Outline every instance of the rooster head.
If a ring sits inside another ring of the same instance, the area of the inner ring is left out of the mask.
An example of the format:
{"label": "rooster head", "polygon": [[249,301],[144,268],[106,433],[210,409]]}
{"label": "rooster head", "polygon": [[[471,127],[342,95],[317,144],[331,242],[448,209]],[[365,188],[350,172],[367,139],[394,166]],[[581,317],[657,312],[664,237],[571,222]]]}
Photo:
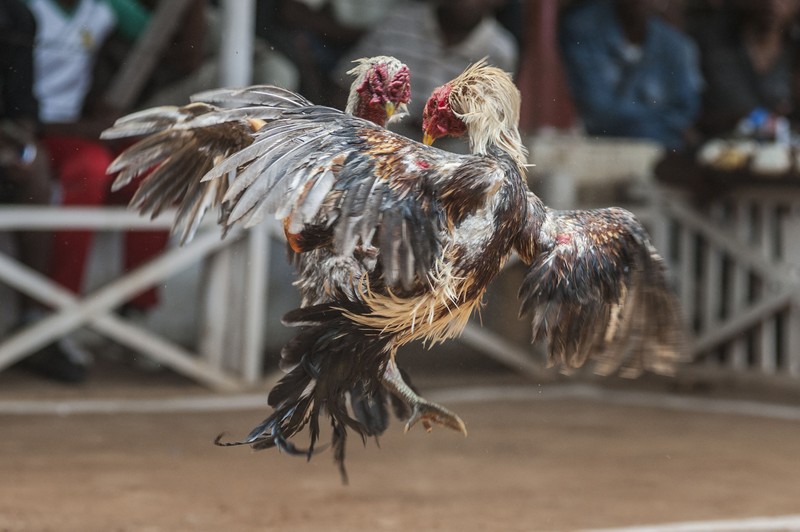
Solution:
{"label": "rooster head", "polygon": [[346,109],[347,113],[367,119],[381,126],[385,126],[392,117],[398,117],[406,114],[406,105],[410,99],[410,76],[408,67],[396,58],[387,56],[356,59],[357,66],[347,72],[355,77],[351,87]]}
{"label": "rooster head", "polygon": [[467,68],[463,73],[444,85],[434,90],[423,111],[423,141],[429,145],[439,138],[446,136],[458,137],[468,134],[472,154],[485,154],[490,146],[496,146],[510,155],[523,167],[526,163],[526,150],[522,143],[518,129],[521,96],[509,74],[495,67],[489,66],[482,60]]}
{"label": "rooster head", "polygon": [[457,116],[451,105],[450,98],[453,89],[452,82],[436,88],[426,103],[423,112],[423,142],[429,146],[437,139],[446,136],[459,137],[467,133],[467,127],[463,120]]}

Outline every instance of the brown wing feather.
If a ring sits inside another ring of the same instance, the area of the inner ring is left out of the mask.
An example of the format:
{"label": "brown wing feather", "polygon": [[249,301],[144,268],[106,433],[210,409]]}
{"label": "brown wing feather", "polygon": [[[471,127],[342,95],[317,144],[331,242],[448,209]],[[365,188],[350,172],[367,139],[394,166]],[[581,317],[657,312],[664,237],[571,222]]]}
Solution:
{"label": "brown wing feather", "polygon": [[538,207],[540,219],[529,221],[527,237],[534,243],[526,247],[531,255],[529,268],[520,291],[521,313],[531,312],[534,339],[547,339],[549,363],[567,371],[580,367],[590,358],[595,361],[595,371],[602,374],[619,373],[626,376],[635,376],[645,370],[666,374],[673,373],[676,364],[685,358],[682,322],[677,302],[668,285],[663,261],[649,242],[646,232],[630,212],[617,208],[582,211],[553,211]]}
{"label": "brown wing feather", "polygon": [[492,191],[498,178],[490,171],[485,175],[463,169],[486,167],[475,163],[485,158],[452,154],[421,144],[334,109],[310,105],[286,90],[260,86],[249,90],[219,90],[199,95],[196,102],[185,107],[150,110],[123,118],[103,136],[113,138],[146,134],[150,135],[122,154],[110,167],[123,181],[157,167],[142,185],[133,204],[143,212],[155,212],[176,203],[184,241],[191,238],[205,210],[220,205],[221,223],[226,229],[234,224],[253,226],[270,214],[282,220],[291,235],[308,231],[314,235],[289,238],[303,252],[313,248],[316,242],[330,243],[336,255],[351,256],[359,249],[377,248],[383,279],[389,286],[409,289],[415,282],[423,282],[439,251],[446,226],[444,219],[466,209]]}
{"label": "brown wing feather", "polygon": [[181,107],[160,107],[135,113],[119,119],[113,127],[103,132],[102,138],[115,139],[147,135],[141,141],[124,151],[108,168],[108,173],[118,173],[113,185],[115,190],[127,185],[135,178],[146,174],[130,204],[141,212],[157,216],[163,209],[178,205],[178,211],[173,230],[180,233],[182,242],[190,241],[207,210],[220,206],[227,190],[228,180],[202,181],[202,177],[220,162],[241,151],[253,142],[253,135],[265,120],[277,115],[274,110],[267,108],[251,108],[224,109],[202,102],[197,102]]}

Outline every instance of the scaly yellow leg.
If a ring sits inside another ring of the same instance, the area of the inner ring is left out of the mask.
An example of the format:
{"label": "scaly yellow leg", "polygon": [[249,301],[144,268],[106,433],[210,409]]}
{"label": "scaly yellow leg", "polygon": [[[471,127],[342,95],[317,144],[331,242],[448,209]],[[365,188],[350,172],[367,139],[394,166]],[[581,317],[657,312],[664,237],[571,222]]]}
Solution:
{"label": "scaly yellow leg", "polygon": [[467,435],[466,426],[459,416],[447,409],[435,403],[430,402],[416,394],[404,380],[394,359],[393,352],[382,378],[383,386],[410,407],[412,413],[405,426],[405,432],[409,431],[416,423],[421,421],[423,426],[429,433],[432,429],[434,424],[449,428]]}

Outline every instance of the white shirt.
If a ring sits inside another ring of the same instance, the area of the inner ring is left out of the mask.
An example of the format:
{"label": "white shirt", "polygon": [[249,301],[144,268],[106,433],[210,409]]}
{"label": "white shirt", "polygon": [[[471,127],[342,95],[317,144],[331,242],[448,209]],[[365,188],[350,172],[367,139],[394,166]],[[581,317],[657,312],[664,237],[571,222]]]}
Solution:
{"label": "white shirt", "polygon": [[34,49],[34,91],[40,105],[40,119],[43,123],[74,122],[80,118],[86,96],[91,86],[94,63],[98,50],[116,26],[116,16],[110,6],[101,0],[81,0],[70,14],[52,0],[29,0],[28,5],[35,17],[37,26],[36,42]]}

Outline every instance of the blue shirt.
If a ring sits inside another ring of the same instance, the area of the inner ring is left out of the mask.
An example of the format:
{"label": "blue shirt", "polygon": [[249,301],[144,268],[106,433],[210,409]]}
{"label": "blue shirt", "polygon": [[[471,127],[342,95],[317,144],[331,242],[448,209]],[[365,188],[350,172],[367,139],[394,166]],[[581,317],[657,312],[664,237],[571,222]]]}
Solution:
{"label": "blue shirt", "polygon": [[559,30],[559,40],[569,86],[588,135],[629,137],[653,139],[668,148],[680,148],[683,142],[682,133],[694,123],[700,107],[701,76],[696,48],[690,38],[656,17],[650,17],[647,23],[646,39],[641,46],[631,45],[624,35],[616,14],[613,0],[596,0],[586,2],[566,12],[562,18]]}

